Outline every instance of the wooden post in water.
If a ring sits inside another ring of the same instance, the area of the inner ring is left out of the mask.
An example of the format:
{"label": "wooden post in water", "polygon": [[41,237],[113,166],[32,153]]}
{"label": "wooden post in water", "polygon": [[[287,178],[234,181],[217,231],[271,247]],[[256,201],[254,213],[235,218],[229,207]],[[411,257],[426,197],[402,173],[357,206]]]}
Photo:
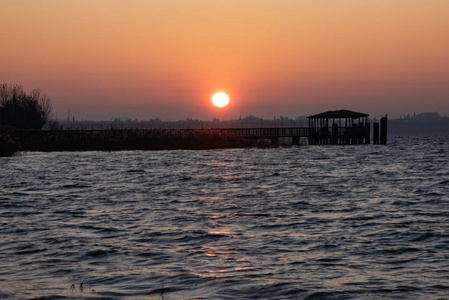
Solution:
{"label": "wooden post in water", "polygon": [[379,144],[379,123],[375,122],[374,124],[373,122],[373,144]]}
{"label": "wooden post in water", "polygon": [[357,144],[358,144],[358,124],[352,124],[351,135],[351,143],[352,145]]}
{"label": "wooden post in water", "polygon": [[332,125],[332,133],[331,144],[338,144],[338,124],[334,123]]}
{"label": "wooden post in water", "polygon": [[300,144],[300,137],[298,136],[293,136],[292,139],[292,145],[299,146]]}
{"label": "wooden post in water", "polygon": [[364,140],[365,144],[370,144],[370,134],[371,128],[370,126],[371,124],[367,122],[365,123],[364,136]]}
{"label": "wooden post in water", "polygon": [[250,146],[253,147],[257,146],[257,137],[248,137],[250,142]]}
{"label": "wooden post in water", "polygon": [[385,145],[387,144],[387,116],[380,118],[380,144]]}

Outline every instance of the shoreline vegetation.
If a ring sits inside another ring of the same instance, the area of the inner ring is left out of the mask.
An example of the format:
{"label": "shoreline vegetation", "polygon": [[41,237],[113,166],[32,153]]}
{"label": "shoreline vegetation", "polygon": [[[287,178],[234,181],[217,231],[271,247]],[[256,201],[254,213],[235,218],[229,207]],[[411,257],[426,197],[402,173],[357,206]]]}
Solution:
{"label": "shoreline vegetation", "polygon": [[261,141],[254,141],[248,138],[241,136],[227,134],[219,129],[199,129],[177,130],[155,129],[133,129],[119,130],[115,129],[99,130],[38,130],[0,129],[0,155],[12,155],[17,152],[34,151],[46,152],[57,151],[112,151],[135,150],[177,150],[181,149],[190,150],[199,150],[225,148],[244,148],[258,146],[268,146]]}
{"label": "shoreline vegetation", "polygon": [[10,134],[9,134],[3,130],[0,129],[0,156],[5,156],[12,155],[18,151],[18,148],[15,141],[11,138]]}

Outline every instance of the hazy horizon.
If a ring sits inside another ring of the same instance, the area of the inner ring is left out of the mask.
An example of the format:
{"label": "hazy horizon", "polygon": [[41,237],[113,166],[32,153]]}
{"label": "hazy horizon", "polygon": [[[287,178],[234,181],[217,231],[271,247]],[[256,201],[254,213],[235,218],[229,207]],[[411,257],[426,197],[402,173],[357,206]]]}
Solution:
{"label": "hazy horizon", "polygon": [[[64,1],[48,0],[22,1],[4,0],[0,6],[0,24],[3,36],[0,76],[0,83],[21,84],[26,91],[38,88],[53,100],[53,112],[60,119],[67,119],[68,112],[78,120],[102,121],[120,117],[142,120],[158,118],[165,121],[192,119],[211,120],[215,117],[225,121],[251,115],[266,119],[281,116],[292,118],[330,110],[345,109],[363,112],[377,118],[386,114],[393,118],[424,112],[437,112],[442,116],[449,116],[449,2],[441,0],[416,1],[410,0],[363,2],[351,0],[333,1],[214,1],[197,0],[188,2],[166,1]],[[230,97],[230,105],[221,109],[211,106],[211,95],[224,90]]]}
{"label": "hazy horizon", "polygon": [[[215,117],[212,119],[198,119],[188,117],[181,119],[167,119],[161,118],[157,116],[153,118],[142,119],[125,116],[113,116],[108,119],[79,119],[74,115],[63,117],[58,116],[55,120],[62,122],[67,122],[69,117],[69,122],[111,122],[119,120],[124,121],[131,120],[129,121],[148,122],[155,121],[157,120],[163,122],[186,122],[186,120],[190,121],[209,122],[213,122],[215,118],[219,121],[238,121],[243,120],[249,117],[253,117],[261,119],[264,121],[271,121],[275,120],[279,121],[283,120],[280,118],[287,118],[291,121],[307,119],[308,115],[300,115],[291,117],[284,115],[275,115],[270,118],[263,118],[259,116],[252,114],[247,115],[243,115],[229,118],[230,119],[220,119]],[[369,116],[368,119],[376,119],[378,120],[382,117],[386,115],[388,116],[390,120],[396,120],[406,118],[408,117],[413,118],[419,114],[434,113],[436,112],[425,111],[427,112],[415,112],[403,115],[396,117],[392,117],[388,114],[383,114],[379,116]],[[444,115],[437,112],[440,117],[449,118],[449,115]]]}

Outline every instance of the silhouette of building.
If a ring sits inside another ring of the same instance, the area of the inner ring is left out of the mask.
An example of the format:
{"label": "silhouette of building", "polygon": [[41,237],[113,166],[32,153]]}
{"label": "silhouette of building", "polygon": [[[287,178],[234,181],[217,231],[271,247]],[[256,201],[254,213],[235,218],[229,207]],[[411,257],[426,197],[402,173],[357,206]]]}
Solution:
{"label": "silhouette of building", "polygon": [[309,144],[315,145],[326,144],[370,144],[370,124],[368,121],[368,114],[342,109],[342,110],[329,111],[314,115],[308,116],[309,124]]}
{"label": "silhouette of building", "polygon": [[438,113],[436,112],[426,112],[415,115],[415,118],[423,120],[427,120],[438,119],[440,117]]}

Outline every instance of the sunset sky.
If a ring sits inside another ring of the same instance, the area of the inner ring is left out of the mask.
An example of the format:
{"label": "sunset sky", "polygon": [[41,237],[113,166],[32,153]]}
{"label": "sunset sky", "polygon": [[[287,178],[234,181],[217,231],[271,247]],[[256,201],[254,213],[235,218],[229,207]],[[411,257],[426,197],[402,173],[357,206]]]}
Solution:
{"label": "sunset sky", "polygon": [[[449,0],[381,0],[371,1],[349,0],[281,0],[277,1],[257,0],[186,0],[182,1],[160,0],[76,0],[0,0],[0,82],[19,83],[28,91],[38,87],[53,100],[53,109],[59,119],[66,118],[68,109],[77,120],[109,120],[116,117],[146,120],[158,117],[163,120],[177,120],[189,118],[208,120],[213,118],[232,119],[252,114],[267,119],[282,115],[290,118],[343,108],[362,112],[378,117],[384,113],[393,117],[422,112],[438,111],[442,115],[449,115]],[[211,98],[216,91],[224,91],[230,96],[230,105],[220,109],[212,106]]]}

